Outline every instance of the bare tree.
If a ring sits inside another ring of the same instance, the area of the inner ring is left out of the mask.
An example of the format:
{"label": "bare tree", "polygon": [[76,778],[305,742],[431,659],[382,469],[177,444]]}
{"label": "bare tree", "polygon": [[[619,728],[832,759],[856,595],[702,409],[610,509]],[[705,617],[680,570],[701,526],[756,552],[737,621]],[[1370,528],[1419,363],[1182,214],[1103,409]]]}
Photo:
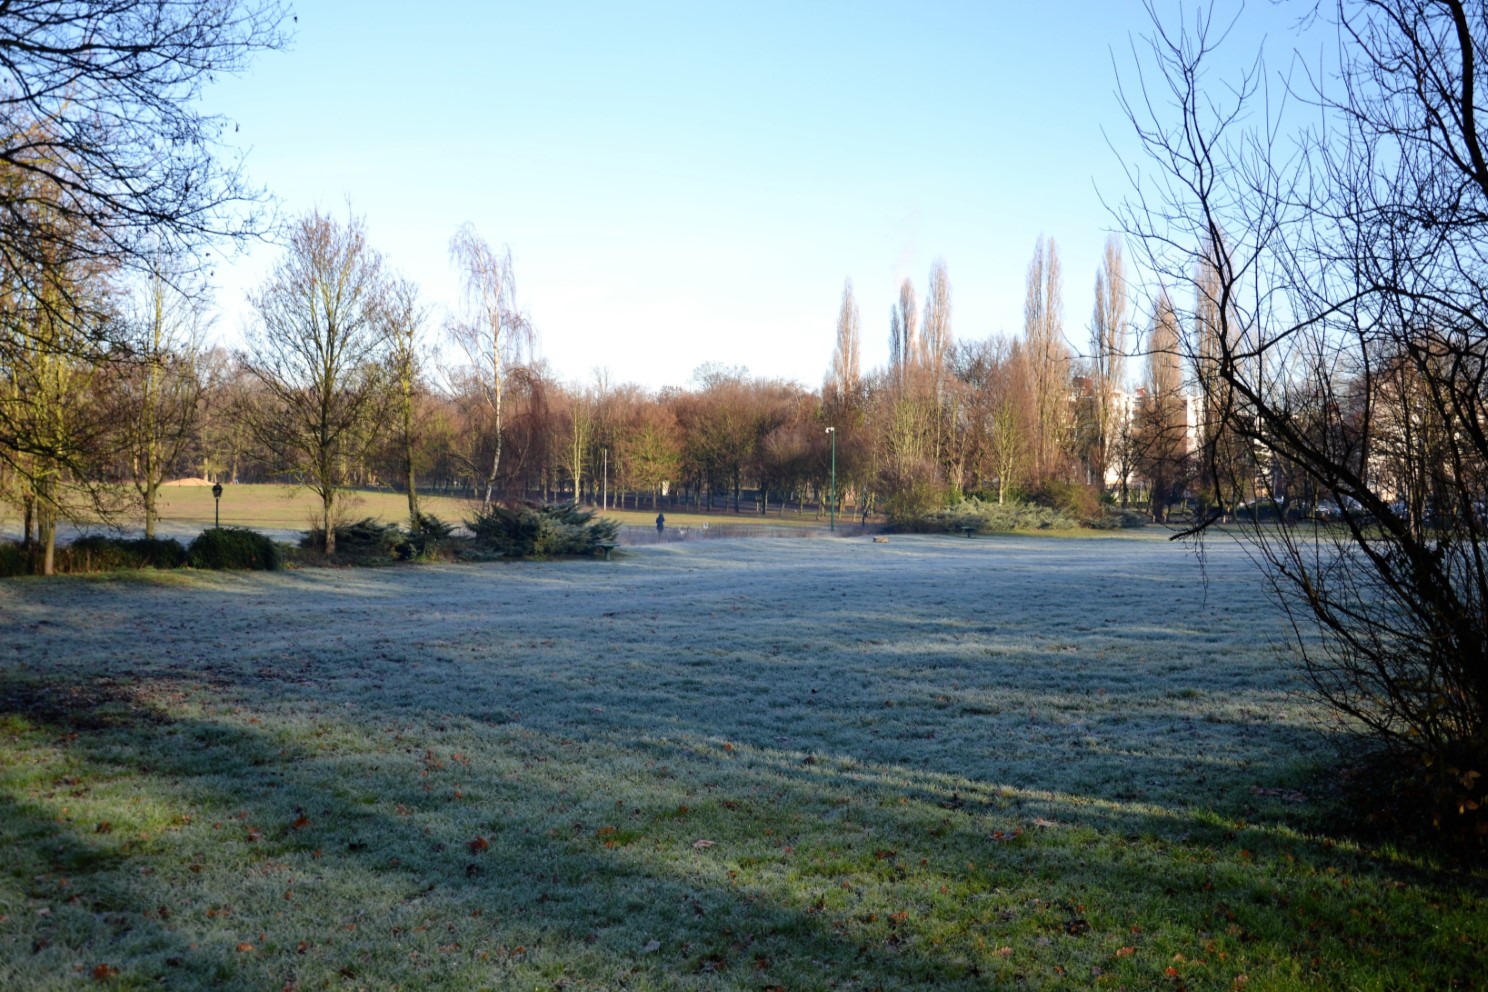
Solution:
{"label": "bare tree", "polygon": [[1138,420],[1135,430],[1137,467],[1148,483],[1149,509],[1154,520],[1163,522],[1168,519],[1170,508],[1180,499],[1189,480],[1187,398],[1183,388],[1183,354],[1180,349],[1182,334],[1177,313],[1167,293],[1159,294],[1146,345],[1149,362],[1143,396],[1136,413]]}
{"label": "bare tree", "polygon": [[459,270],[463,284],[465,315],[450,322],[449,332],[469,360],[470,379],[477,387],[493,418],[490,465],[483,484],[482,513],[490,508],[501,466],[503,421],[503,395],[511,367],[520,367],[530,354],[535,338],[531,321],[517,306],[515,273],[509,246],[497,252],[467,223],[457,231],[450,241],[450,256]]}
{"label": "bare tree", "polygon": [[248,296],[258,320],[248,331],[248,349],[241,362],[266,391],[268,403],[244,410],[245,421],[256,439],[290,472],[319,497],[325,554],[334,554],[338,499],[345,486],[349,464],[357,460],[370,441],[370,425],[384,394],[382,376],[387,343],[379,311],[383,298],[381,259],[367,242],[363,220],[352,216],[345,225],[314,211],[291,228],[286,254],[260,289]]}
{"label": "bare tree", "polygon": [[983,406],[992,472],[997,482],[999,505],[1026,479],[1030,469],[1033,428],[1036,417],[1026,343],[998,338],[989,342],[991,365]]}
{"label": "bare tree", "polygon": [[388,361],[395,393],[394,399],[398,425],[398,440],[408,504],[410,533],[417,534],[421,529],[416,473],[416,450],[418,443],[416,420],[424,357],[421,334],[429,309],[419,302],[417,285],[408,279],[394,278],[385,285],[379,307],[382,334],[388,345]]}
{"label": "bare tree", "polygon": [[564,463],[573,482],[575,502],[582,500],[584,472],[596,429],[596,399],[593,392],[580,387],[569,390],[563,418],[563,451]]}
{"label": "bare tree", "polygon": [[193,441],[207,384],[196,368],[205,320],[199,295],[178,290],[166,273],[158,269],[146,281],[136,313],[131,316],[126,356],[118,362],[123,396],[119,426],[132,462],[132,479],[144,508],[145,538],[154,538],[158,514],[158,493],[166,474]]}
{"label": "bare tree", "polygon": [[1126,110],[1157,171],[1129,170],[1156,181],[1136,183],[1122,218],[1153,269],[1174,280],[1208,269],[1201,301],[1218,331],[1191,356],[1218,422],[1259,453],[1273,497],[1285,500],[1288,486],[1305,487],[1335,503],[1342,524],[1331,530],[1284,515],[1272,528],[1257,525],[1250,536],[1299,632],[1313,628],[1323,636],[1295,639],[1315,691],[1394,755],[1388,793],[1444,831],[1481,840],[1488,797],[1488,389],[1488,118],[1477,83],[1488,47],[1488,23],[1481,6],[1456,0],[1371,0],[1334,6],[1338,64],[1325,77],[1299,77],[1286,94],[1310,106],[1296,141],[1286,142],[1287,102],[1266,91],[1261,62],[1224,87],[1211,84],[1208,69],[1225,32],[1209,12],[1170,29],[1157,18],[1143,56],[1143,92],[1127,94]]}

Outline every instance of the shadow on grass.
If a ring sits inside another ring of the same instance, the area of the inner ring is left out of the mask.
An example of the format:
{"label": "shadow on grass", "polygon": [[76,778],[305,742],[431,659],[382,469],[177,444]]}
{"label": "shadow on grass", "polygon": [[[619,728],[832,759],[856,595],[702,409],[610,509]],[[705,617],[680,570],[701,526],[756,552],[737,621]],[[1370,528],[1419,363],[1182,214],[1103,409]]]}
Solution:
{"label": "shadow on grass", "polygon": [[[675,740],[615,728],[586,737],[448,713],[436,724],[365,704],[337,729],[258,724],[254,703],[314,701],[316,686],[270,679],[225,685],[238,711],[216,718],[172,712],[184,689],[175,679],[66,680],[8,677],[0,685],[0,721],[37,764],[29,786],[0,797],[0,832],[8,852],[5,988],[50,988],[58,974],[97,969],[124,987],[417,987],[712,988],[818,987],[827,979],[864,988],[985,988],[987,983],[1039,986],[1102,978],[1149,985],[1169,982],[1168,968],[1202,985],[1228,985],[1236,969],[1264,970],[1270,985],[1327,988],[1368,975],[1380,988],[1475,982],[1485,935],[1474,886],[1419,866],[1384,863],[1281,827],[1254,827],[1210,813],[997,785],[953,773],[702,738]],[[124,813],[108,829],[85,813],[92,799]],[[131,807],[155,804],[155,820],[126,827]],[[441,743],[451,738],[470,742],[462,755]],[[1387,904],[1377,892],[1413,888]]]}

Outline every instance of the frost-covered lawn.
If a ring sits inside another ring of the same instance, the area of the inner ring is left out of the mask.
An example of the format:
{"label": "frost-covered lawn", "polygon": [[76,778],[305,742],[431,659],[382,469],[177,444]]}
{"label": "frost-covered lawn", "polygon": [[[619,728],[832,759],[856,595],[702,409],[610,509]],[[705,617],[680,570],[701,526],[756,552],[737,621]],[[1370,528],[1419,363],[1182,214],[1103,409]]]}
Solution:
{"label": "frost-covered lawn", "polygon": [[1279,644],[1282,628],[1248,560],[1217,545],[1203,567],[1181,547],[1152,539],[895,538],[883,545],[865,539],[690,542],[631,550],[618,560],[163,577],[152,580],[21,580],[0,584],[0,989],[131,988],[208,989],[908,989],[912,988],[1371,989],[1482,987],[1488,938],[1484,877],[1321,835],[1311,760],[1331,756]]}

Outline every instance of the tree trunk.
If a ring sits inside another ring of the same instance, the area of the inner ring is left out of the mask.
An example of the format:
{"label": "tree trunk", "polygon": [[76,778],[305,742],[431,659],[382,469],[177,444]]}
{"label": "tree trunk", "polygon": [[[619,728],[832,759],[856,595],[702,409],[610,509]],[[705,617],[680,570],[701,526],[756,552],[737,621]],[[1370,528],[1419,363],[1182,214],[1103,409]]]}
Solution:
{"label": "tree trunk", "polygon": [[406,461],[406,479],[408,503],[410,526],[410,533],[417,533],[419,526],[419,511],[414,468],[412,458],[411,448]]}
{"label": "tree trunk", "polygon": [[153,540],[156,536],[156,525],[158,514],[157,504],[158,498],[159,480],[151,476],[147,476],[144,492],[145,532],[144,536],[148,540]]}
{"label": "tree trunk", "polygon": [[414,459],[414,438],[412,428],[413,410],[412,412],[413,399],[410,382],[405,378],[403,389],[403,399],[402,418],[407,494],[411,534],[417,534],[419,526],[419,507],[416,486],[416,477]]}
{"label": "tree trunk", "polygon": [[322,515],[324,531],[324,553],[328,556],[335,554],[335,531],[333,523],[333,505],[335,493],[333,489],[327,489],[322,494]]}
{"label": "tree trunk", "polygon": [[45,576],[55,575],[55,555],[56,521],[53,512],[49,506],[39,506],[37,516],[38,541],[42,559],[41,566],[41,574]]}
{"label": "tree trunk", "polygon": [[34,495],[28,492],[23,500],[23,526],[22,547],[29,557],[35,546],[36,508],[36,501]]}

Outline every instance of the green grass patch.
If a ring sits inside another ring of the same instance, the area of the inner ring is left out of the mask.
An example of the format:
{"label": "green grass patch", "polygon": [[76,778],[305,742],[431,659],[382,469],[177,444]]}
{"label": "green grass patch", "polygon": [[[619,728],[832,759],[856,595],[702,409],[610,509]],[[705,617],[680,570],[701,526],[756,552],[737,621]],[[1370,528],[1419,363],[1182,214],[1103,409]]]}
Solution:
{"label": "green grass patch", "polygon": [[1334,831],[1335,790],[1315,762],[1331,757],[1331,731],[1304,699],[1254,568],[1234,549],[1214,548],[1203,566],[1163,540],[994,541],[895,536],[891,542],[758,540],[654,545],[602,569],[579,561],[263,573],[186,573],[173,585],[72,580],[0,583],[0,851],[0,988],[22,992],[85,984],[116,988],[787,989],[1374,989],[1475,987],[1488,946],[1484,872]]}

